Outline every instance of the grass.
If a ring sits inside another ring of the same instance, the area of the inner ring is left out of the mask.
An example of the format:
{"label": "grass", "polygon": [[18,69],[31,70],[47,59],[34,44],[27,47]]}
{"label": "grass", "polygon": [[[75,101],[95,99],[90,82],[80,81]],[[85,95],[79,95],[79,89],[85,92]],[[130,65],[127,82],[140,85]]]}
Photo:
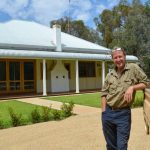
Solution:
{"label": "grass", "polygon": [[61,120],[66,118],[72,115],[73,113],[73,109],[74,105],[73,103],[65,104],[65,103],[61,105],[61,110],[52,109],[51,106],[49,107],[40,106],[26,103],[14,100],[10,100],[8,101],[4,101],[0,102],[0,129],[2,129],[11,127],[15,126],[14,127],[18,126],[25,125],[42,122],[54,120]]}
{"label": "grass", "polygon": [[11,123],[10,120],[11,120],[8,109],[11,107],[16,112],[14,113],[19,113],[17,114],[21,113],[22,115],[23,120],[24,124],[31,124],[30,116],[32,111],[34,111],[32,110],[36,108],[35,107],[41,108],[40,106],[36,106],[32,104],[25,103],[13,100],[8,101],[0,102],[0,120],[2,120],[4,125],[6,128],[11,127]]}
{"label": "grass", "polygon": [[97,93],[93,93],[81,94],[70,95],[62,96],[54,96],[46,97],[45,99],[57,101],[63,102],[67,103],[72,101],[74,104],[84,105],[87,106],[96,107],[100,107],[100,94],[98,91]]}
{"label": "grass", "polygon": [[[88,106],[95,107],[99,108],[100,106],[100,102],[101,98],[100,96],[100,92],[95,92],[97,93],[80,94],[71,95],[61,96],[54,96],[46,97],[45,99],[56,101],[63,102],[67,103],[72,101],[75,104],[83,105]],[[137,91],[136,94],[135,99],[133,105],[133,107],[138,107],[143,105],[143,92],[141,91]]]}

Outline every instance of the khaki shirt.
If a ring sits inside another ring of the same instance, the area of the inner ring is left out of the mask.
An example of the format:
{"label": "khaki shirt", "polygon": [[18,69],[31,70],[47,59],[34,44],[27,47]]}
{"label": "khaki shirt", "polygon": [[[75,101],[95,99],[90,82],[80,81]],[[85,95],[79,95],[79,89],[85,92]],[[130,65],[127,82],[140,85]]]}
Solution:
{"label": "khaki shirt", "polygon": [[[136,64],[130,63],[131,64],[126,64],[124,69],[121,75],[119,76],[114,68],[106,77],[104,85],[102,89],[101,97],[105,96],[107,101],[107,104],[112,107],[116,108],[120,108],[124,107],[131,106],[131,105],[133,101],[130,103],[128,103],[124,100],[123,99],[125,91],[130,87],[130,86],[135,85],[139,83],[145,83],[143,84],[147,85],[147,77],[146,75],[140,67]],[[133,95],[133,100],[135,96],[135,92]]]}

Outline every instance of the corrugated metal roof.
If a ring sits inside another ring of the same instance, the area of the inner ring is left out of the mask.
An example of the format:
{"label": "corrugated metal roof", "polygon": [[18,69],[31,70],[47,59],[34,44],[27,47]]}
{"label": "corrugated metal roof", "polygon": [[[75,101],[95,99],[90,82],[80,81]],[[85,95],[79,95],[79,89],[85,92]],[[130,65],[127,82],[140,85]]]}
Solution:
{"label": "corrugated metal roof", "polygon": [[[61,32],[61,34],[62,52],[55,52],[55,50],[56,46],[54,42],[55,34],[54,29],[48,27],[34,22],[23,21],[19,20],[14,20],[4,23],[0,23],[0,57],[3,58],[28,58],[39,59],[43,58],[48,59],[73,59],[94,60],[106,60],[111,61],[110,50],[106,48],[101,46],[87,41],[68,34]],[[128,61],[138,61],[138,58],[134,56],[128,56],[126,57]]]}
{"label": "corrugated metal roof", "polygon": [[[111,60],[111,55],[101,54],[94,54],[78,53],[73,53],[59,52],[43,51],[27,50],[18,50],[4,49],[0,49],[0,57],[3,58],[23,58],[30,59],[28,58],[33,59],[66,59],[71,60],[69,59],[76,60],[74,59],[85,60],[97,60],[101,61],[102,60],[111,61],[112,59]],[[126,57],[127,61],[138,61],[137,57],[133,56],[129,56],[129,55]]]}
{"label": "corrugated metal roof", "polygon": [[[24,21],[18,20],[14,20],[4,23],[0,23],[0,45],[3,44],[7,45],[8,44],[16,45],[18,44],[24,46],[32,46],[39,47],[37,46],[50,47],[56,47],[55,43],[54,42],[55,33],[53,29],[49,27],[33,22]],[[62,48],[63,51],[72,52],[81,52],[86,53],[84,52],[91,53],[108,53],[110,50],[102,46],[87,41],[68,34],[61,32],[61,36]]]}

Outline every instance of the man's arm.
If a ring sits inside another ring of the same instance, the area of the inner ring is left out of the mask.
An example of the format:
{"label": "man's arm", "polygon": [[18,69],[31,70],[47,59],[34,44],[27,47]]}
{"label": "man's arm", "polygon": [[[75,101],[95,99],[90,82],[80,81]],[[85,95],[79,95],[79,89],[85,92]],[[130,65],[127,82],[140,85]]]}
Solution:
{"label": "man's arm", "polygon": [[128,102],[129,104],[132,100],[133,96],[133,92],[137,90],[142,90],[146,88],[146,85],[144,83],[140,83],[129,87],[125,93],[124,96],[124,100]]}
{"label": "man's arm", "polygon": [[101,98],[101,107],[103,113],[106,109],[106,97],[104,96],[102,97]]}

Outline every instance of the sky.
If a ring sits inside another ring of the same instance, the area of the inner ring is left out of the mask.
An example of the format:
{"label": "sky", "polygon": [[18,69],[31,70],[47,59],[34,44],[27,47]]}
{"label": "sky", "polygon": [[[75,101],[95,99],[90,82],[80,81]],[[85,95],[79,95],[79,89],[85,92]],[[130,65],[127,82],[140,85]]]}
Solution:
{"label": "sky", "polygon": [[[114,6],[118,4],[120,0],[1,0],[0,3],[0,23],[8,21],[13,19],[22,20],[32,21],[37,22],[44,25],[49,26],[51,20],[56,20],[66,16],[70,16],[73,20],[83,20],[85,24],[86,25],[90,27],[94,28],[95,24],[94,26],[93,18],[97,16],[105,9],[110,9]],[[148,0],[141,0],[143,3]]]}

